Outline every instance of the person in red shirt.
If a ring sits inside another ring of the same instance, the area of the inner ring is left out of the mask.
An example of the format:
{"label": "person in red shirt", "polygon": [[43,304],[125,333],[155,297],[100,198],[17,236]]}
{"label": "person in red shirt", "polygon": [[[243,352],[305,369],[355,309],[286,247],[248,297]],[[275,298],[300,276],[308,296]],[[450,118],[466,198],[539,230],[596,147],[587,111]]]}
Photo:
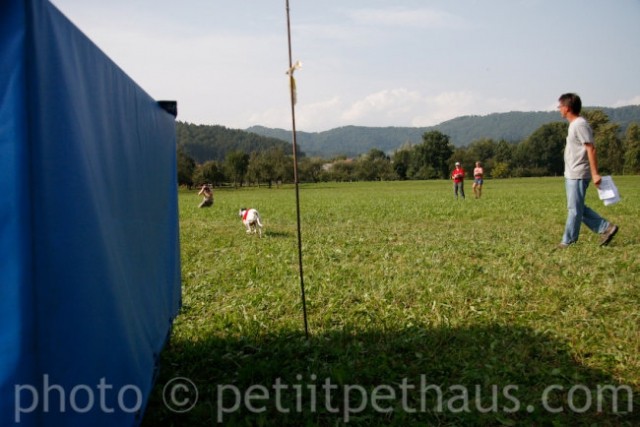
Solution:
{"label": "person in red shirt", "polygon": [[459,162],[455,162],[455,168],[451,174],[451,178],[454,183],[454,193],[457,200],[459,194],[465,200],[464,187],[464,177],[465,173]]}

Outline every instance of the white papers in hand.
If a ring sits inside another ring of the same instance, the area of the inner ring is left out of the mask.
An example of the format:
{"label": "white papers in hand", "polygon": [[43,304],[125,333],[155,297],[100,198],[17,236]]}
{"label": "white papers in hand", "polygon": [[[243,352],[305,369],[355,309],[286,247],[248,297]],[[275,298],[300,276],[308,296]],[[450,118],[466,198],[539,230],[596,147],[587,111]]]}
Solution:
{"label": "white papers in hand", "polygon": [[611,176],[603,176],[600,184],[598,189],[598,193],[599,197],[603,202],[605,206],[608,206],[616,203],[620,201],[620,196],[617,188],[615,185]]}

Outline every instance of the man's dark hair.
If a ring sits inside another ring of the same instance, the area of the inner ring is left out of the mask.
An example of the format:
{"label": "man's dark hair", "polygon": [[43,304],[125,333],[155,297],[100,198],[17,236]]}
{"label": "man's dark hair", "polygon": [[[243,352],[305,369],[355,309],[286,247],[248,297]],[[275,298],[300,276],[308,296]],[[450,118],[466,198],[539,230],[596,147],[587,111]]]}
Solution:
{"label": "man's dark hair", "polygon": [[560,96],[559,101],[561,104],[567,106],[574,114],[579,115],[581,111],[582,105],[580,97],[574,93],[565,93]]}

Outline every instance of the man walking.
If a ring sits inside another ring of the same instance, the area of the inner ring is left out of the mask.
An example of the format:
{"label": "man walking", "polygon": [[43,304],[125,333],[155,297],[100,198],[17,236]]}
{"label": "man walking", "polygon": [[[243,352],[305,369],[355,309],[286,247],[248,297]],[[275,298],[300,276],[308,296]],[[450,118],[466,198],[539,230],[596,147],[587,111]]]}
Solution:
{"label": "man walking", "polygon": [[597,159],[592,129],[586,120],[580,116],[582,105],[580,97],[572,93],[567,93],[560,96],[558,108],[562,117],[568,120],[569,126],[564,153],[565,169],[565,183],[568,213],[564,233],[559,248],[564,249],[577,242],[582,221],[592,231],[601,235],[600,245],[604,246],[608,244],[618,231],[618,227],[604,219],[597,213],[585,205],[586,190],[591,179],[598,188],[602,178],[598,172]]}

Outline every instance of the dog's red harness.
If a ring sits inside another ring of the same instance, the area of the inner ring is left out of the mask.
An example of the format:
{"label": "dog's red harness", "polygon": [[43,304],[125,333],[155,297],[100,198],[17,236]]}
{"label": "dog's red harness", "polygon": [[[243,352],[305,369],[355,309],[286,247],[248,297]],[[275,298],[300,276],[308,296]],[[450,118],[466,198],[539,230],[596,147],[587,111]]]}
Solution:
{"label": "dog's red harness", "polygon": [[247,209],[244,213],[242,217],[243,222],[244,221],[246,220],[250,209]]}

